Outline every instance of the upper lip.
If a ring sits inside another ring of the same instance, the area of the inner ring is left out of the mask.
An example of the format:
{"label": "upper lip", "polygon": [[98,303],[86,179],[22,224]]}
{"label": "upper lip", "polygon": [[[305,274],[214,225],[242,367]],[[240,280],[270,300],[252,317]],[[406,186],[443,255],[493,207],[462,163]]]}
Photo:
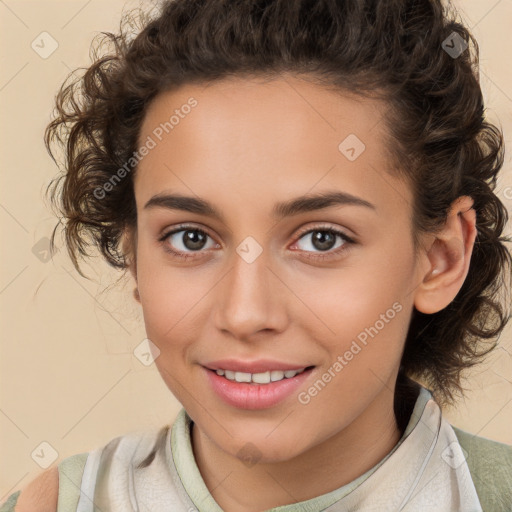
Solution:
{"label": "upper lip", "polygon": [[220,369],[234,371],[249,373],[261,373],[273,370],[279,370],[283,371],[292,370],[299,370],[313,365],[305,364],[301,365],[269,359],[262,359],[251,361],[247,361],[232,359],[221,359],[203,364],[203,366],[209,369],[214,370]]}

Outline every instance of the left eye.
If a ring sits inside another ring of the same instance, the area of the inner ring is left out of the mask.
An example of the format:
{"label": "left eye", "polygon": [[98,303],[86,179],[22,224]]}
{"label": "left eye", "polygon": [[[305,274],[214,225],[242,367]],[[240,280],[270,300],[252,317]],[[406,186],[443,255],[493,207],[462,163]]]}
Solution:
{"label": "left eye", "polygon": [[[324,252],[339,248],[352,241],[343,233],[332,228],[317,228],[308,231],[301,236],[299,240],[305,239],[308,240],[304,247],[299,247],[299,249],[309,252],[317,250],[317,251]],[[336,246],[336,238],[340,239],[340,243]],[[295,245],[299,245],[298,241]]]}

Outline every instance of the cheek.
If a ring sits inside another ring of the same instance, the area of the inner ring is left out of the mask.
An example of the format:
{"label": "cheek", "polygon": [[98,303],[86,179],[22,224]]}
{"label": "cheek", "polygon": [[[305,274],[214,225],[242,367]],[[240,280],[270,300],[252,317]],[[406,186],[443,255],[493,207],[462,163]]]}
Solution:
{"label": "cheek", "polygon": [[167,344],[185,343],[186,338],[192,336],[194,324],[191,320],[197,312],[202,297],[205,293],[204,284],[197,280],[188,279],[178,272],[167,268],[167,272],[152,271],[148,276],[139,276],[139,290],[146,329],[149,338],[154,337],[156,345]]}
{"label": "cheek", "polygon": [[165,348],[163,340],[173,338],[177,340],[176,332],[179,328],[179,320],[185,318],[193,305],[200,298],[199,291],[194,288],[195,280],[187,279],[186,273],[170,266],[165,260],[166,256],[161,248],[150,249],[147,245],[140,244],[137,259],[137,274],[138,286],[146,329],[148,336],[161,350]]}
{"label": "cheek", "polygon": [[201,338],[200,329],[204,322],[192,320],[197,313],[204,290],[197,280],[191,280],[184,272],[164,264],[151,262],[143,257],[139,259],[138,284],[146,332],[148,337],[159,349],[160,353],[154,362],[163,380],[169,389],[180,402],[187,403],[187,394],[183,395],[188,387],[183,385],[190,377],[187,364],[194,341]]}
{"label": "cheek", "polygon": [[318,274],[297,281],[296,292],[315,314],[307,314],[301,321],[303,328],[307,329],[312,339],[320,340],[329,353],[332,359],[352,348],[354,353],[359,349],[351,343],[355,341],[362,349],[354,359],[358,360],[360,364],[389,361],[399,358],[409,321],[413,298],[411,292],[414,286],[414,261],[408,252],[400,253],[396,250],[392,253],[383,249],[378,251],[360,251],[360,257],[354,256],[344,268],[327,271],[320,280]]}
{"label": "cheek", "polygon": [[410,254],[406,253],[391,252],[390,248],[375,245],[371,248],[354,251],[346,261],[340,262],[339,268],[321,269],[306,273],[296,272],[294,289],[300,297],[304,297],[304,302],[314,304],[316,312],[328,323],[343,320],[353,323],[372,320],[371,315],[375,316],[374,320],[378,319],[380,313],[384,313],[396,301],[402,301],[414,288],[414,263]]}

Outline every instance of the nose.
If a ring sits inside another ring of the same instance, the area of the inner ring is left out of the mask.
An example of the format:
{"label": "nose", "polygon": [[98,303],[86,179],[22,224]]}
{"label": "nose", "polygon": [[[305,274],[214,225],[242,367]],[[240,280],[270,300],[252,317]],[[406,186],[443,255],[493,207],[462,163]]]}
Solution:
{"label": "nose", "polygon": [[248,262],[236,252],[233,258],[233,265],[217,287],[215,323],[218,329],[229,333],[234,337],[241,340],[247,340],[264,331],[273,331],[280,332],[285,329],[287,319],[286,296],[286,287],[269,265],[270,261],[264,250],[254,261]]}

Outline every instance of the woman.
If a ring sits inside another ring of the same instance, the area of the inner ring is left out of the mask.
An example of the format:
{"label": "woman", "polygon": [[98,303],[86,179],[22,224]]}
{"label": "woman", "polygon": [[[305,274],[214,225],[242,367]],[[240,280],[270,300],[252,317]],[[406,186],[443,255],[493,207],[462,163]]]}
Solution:
{"label": "woman", "polygon": [[109,36],[113,52],[98,57],[82,78],[63,86],[57,98],[58,115],[45,132],[47,145],[60,140],[66,151],[66,173],[51,190],[65,220],[66,241],[77,270],[91,239],[112,266],[131,271],[144,315],[148,348],[163,380],[184,407],[174,422],[158,431],[121,436],[90,452],[69,457],[14,495],[3,510],[41,510],[188,510],[211,511],[397,510],[446,511],[510,510],[511,505],[512,447],[469,434],[448,424],[439,409],[461,391],[460,374],[492,350],[508,318],[498,294],[510,278],[510,255],[502,235],[508,212],[493,191],[503,160],[503,139],[497,127],[485,121],[481,90],[474,72],[478,54],[475,38],[436,0],[400,1],[322,0],[317,2],[196,0],[168,1],[133,41],[123,32]]}

